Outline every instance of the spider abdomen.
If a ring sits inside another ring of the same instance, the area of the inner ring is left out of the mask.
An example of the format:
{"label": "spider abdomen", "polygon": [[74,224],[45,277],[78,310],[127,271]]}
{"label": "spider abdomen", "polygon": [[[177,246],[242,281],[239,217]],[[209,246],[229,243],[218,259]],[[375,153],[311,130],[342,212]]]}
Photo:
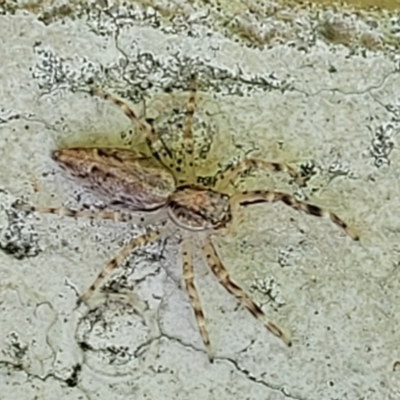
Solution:
{"label": "spider abdomen", "polygon": [[169,205],[169,214],[172,220],[179,226],[189,230],[203,230],[220,228],[227,224],[231,218],[229,196],[209,189],[189,185],[177,188],[170,198]]}
{"label": "spider abdomen", "polygon": [[59,150],[53,153],[53,158],[74,178],[78,180],[83,187],[89,190],[108,205],[131,211],[151,211],[166,205],[170,196],[175,191],[175,178],[153,158],[147,158],[132,151],[122,149],[102,148],[71,148]]}

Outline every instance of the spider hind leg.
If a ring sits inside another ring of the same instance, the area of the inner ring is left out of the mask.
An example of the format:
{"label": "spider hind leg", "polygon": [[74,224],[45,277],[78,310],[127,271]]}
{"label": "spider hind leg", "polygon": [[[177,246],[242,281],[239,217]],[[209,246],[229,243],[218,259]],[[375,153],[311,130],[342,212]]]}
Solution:
{"label": "spider hind leg", "polygon": [[86,302],[98,288],[107,277],[137,248],[145,246],[150,243],[155,241],[160,238],[160,232],[156,231],[152,231],[150,232],[134,238],[129,241],[104,267],[90,287],[78,298],[78,303]]}

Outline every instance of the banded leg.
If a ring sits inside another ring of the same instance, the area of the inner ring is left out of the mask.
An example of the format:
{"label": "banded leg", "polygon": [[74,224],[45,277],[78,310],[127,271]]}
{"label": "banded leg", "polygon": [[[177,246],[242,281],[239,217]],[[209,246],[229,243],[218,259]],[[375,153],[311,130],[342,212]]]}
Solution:
{"label": "banded leg", "polygon": [[233,208],[237,208],[238,204],[243,206],[263,202],[274,202],[281,201],[292,208],[306,212],[308,214],[321,217],[329,217],[333,223],[334,223],[344,230],[346,234],[354,240],[359,240],[359,236],[349,228],[349,226],[340,218],[336,214],[326,210],[318,206],[303,202],[288,194],[280,192],[259,190],[255,191],[243,192],[232,196],[230,201]]}
{"label": "banded leg", "polygon": [[203,250],[206,256],[207,263],[219,282],[227,291],[238,299],[257,319],[261,321],[268,330],[283,341],[286,345],[291,346],[291,338],[276,325],[268,319],[261,309],[240,287],[231,280],[227,271],[220,260],[210,239],[211,238],[207,238],[203,246]]}
{"label": "banded leg", "polygon": [[[115,211],[111,211],[101,210],[97,211],[89,210],[74,210],[69,208],[63,207],[56,207],[34,206],[22,203],[16,203],[12,206],[19,210],[30,212],[48,213],[63,217],[64,216],[76,218],[101,219],[114,221],[118,222],[122,222],[143,223],[148,219],[142,215],[136,214],[132,214]],[[149,218],[151,215],[149,213]]]}
{"label": "banded leg", "polygon": [[262,160],[256,159],[246,159],[241,161],[240,161],[229,168],[225,171],[218,174],[216,181],[215,186],[218,190],[226,189],[227,186],[232,183],[243,173],[245,173],[252,169],[266,170],[270,170],[278,172],[285,172],[289,174],[295,181],[299,186],[305,186],[305,182],[303,178],[297,174],[295,170],[287,164],[274,162],[267,162]]}
{"label": "banded leg", "polygon": [[163,164],[163,166],[170,170],[173,166],[172,158],[173,157],[171,152],[163,143],[153,126],[144,121],[140,120],[135,113],[126,103],[119,99],[98,89],[92,88],[90,93],[91,94],[112,102],[118,106],[139,130],[143,134],[145,135],[146,141],[154,157]]}
{"label": "banded leg", "polygon": [[102,283],[106,277],[110,274],[137,248],[142,247],[150,243],[155,241],[160,238],[160,231],[152,231],[150,232],[139,236],[132,239],[117,253],[115,257],[108,262],[92,284],[79,298],[78,303],[87,301],[90,297]]}
{"label": "banded leg", "polygon": [[194,146],[192,128],[194,111],[195,109],[195,101],[197,88],[196,79],[194,75],[192,75],[190,83],[190,93],[186,108],[184,124],[183,131],[184,144],[186,177],[189,183],[194,183],[195,179],[194,162]]}
{"label": "banded leg", "polygon": [[204,314],[202,308],[199,295],[194,282],[194,275],[193,262],[190,243],[186,238],[183,244],[182,252],[183,266],[183,277],[186,289],[192,309],[193,309],[197,324],[199,330],[204,344],[206,348],[209,358],[212,363],[213,360],[213,355],[211,349],[209,336],[206,327],[206,323]]}

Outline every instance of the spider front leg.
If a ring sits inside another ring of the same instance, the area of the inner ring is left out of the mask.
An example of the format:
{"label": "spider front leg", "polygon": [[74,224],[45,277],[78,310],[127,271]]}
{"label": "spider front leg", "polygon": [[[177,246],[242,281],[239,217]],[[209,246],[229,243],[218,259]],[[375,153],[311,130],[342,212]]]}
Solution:
{"label": "spider front leg", "polygon": [[229,168],[225,171],[218,174],[216,180],[214,187],[220,191],[226,189],[230,184],[234,183],[237,178],[242,174],[247,172],[252,169],[266,170],[270,170],[278,172],[282,171],[288,173],[295,181],[299,186],[305,186],[305,180],[291,167],[285,163],[269,162],[257,159],[246,159],[241,161],[240,161]]}
{"label": "spider front leg", "polygon": [[346,234],[354,240],[359,240],[359,236],[349,228],[346,222],[345,222],[335,214],[318,206],[303,202],[288,194],[280,192],[260,190],[254,191],[247,191],[231,196],[230,202],[233,209],[237,209],[238,207],[263,202],[274,202],[281,201],[292,208],[306,212],[308,214],[320,217],[328,217],[334,223],[344,230]]}
{"label": "spider front leg", "polygon": [[92,88],[90,92],[91,94],[112,102],[118,106],[145,137],[147,143],[154,157],[159,161],[169,170],[174,167],[173,157],[171,152],[164,144],[152,125],[138,118],[135,113],[126,103],[112,95],[105,93],[98,89]]}
{"label": "spider front leg", "polygon": [[117,253],[115,257],[108,262],[92,284],[79,298],[78,303],[86,302],[101,284],[108,275],[114,270],[136,249],[144,246],[159,239],[161,235],[159,231],[153,231],[139,236],[132,239]]}
{"label": "spider front leg", "polygon": [[188,239],[184,239],[182,250],[183,272],[183,277],[186,289],[192,309],[193,309],[197,324],[199,330],[204,344],[206,348],[209,358],[212,363],[213,359],[213,355],[211,349],[209,335],[206,328],[206,323],[204,314],[202,308],[199,295],[196,287],[194,283],[194,277],[193,260],[191,250],[191,244]]}
{"label": "spider front leg", "polygon": [[195,109],[195,103],[197,88],[196,80],[195,75],[192,75],[190,82],[190,93],[186,108],[183,131],[184,144],[186,177],[188,183],[194,183],[195,179],[194,160],[194,148],[192,128],[194,111]]}
{"label": "spider front leg", "polygon": [[255,317],[261,321],[268,330],[276,336],[280,338],[283,342],[289,346],[291,346],[291,340],[289,336],[275,324],[269,320],[258,305],[236,284],[231,280],[227,271],[220,260],[210,239],[211,238],[206,238],[203,246],[203,250],[206,256],[206,260],[209,266],[221,285],[225,287],[225,289],[239,300]]}

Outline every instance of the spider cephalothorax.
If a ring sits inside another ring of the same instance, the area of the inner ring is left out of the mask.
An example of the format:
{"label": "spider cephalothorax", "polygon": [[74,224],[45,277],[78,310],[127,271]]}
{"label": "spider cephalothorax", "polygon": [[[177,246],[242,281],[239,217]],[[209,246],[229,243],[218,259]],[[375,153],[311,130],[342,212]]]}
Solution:
{"label": "spider cephalothorax", "polygon": [[186,229],[195,231],[211,229],[216,229],[224,227],[232,218],[230,210],[229,196],[225,194],[209,189],[189,185],[179,187],[171,196],[169,202],[169,215],[174,222],[181,227]]}

